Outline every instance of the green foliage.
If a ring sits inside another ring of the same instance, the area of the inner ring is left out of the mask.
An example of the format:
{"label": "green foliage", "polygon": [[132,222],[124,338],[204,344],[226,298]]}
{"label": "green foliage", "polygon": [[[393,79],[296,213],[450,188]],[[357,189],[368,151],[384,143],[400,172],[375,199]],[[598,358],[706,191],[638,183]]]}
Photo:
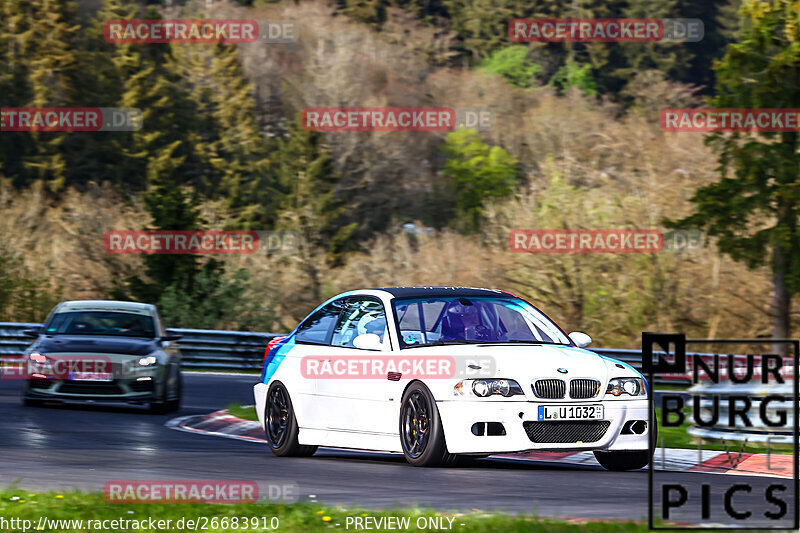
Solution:
{"label": "green foliage", "polygon": [[574,61],[568,61],[565,65],[560,68],[551,79],[550,84],[560,89],[561,92],[565,92],[574,87],[581,90],[587,96],[596,96],[598,93],[598,87],[591,73],[591,67],[589,64],[581,65]]}
{"label": "green foliage", "polygon": [[265,324],[273,323],[277,316],[273,307],[263,307],[264,295],[252,295],[253,289],[247,271],[243,269],[238,270],[229,275],[222,276],[219,270],[204,268],[194,277],[193,284],[188,288],[177,280],[165,288],[157,302],[161,313],[166,323],[173,327],[180,327],[206,329],[233,329],[247,331],[262,330]]}
{"label": "green foliage", "polygon": [[[800,165],[797,155],[800,136],[795,132],[782,133],[712,134],[706,140],[719,152],[719,180],[697,190],[692,199],[697,211],[674,225],[703,227],[717,239],[720,250],[753,268],[769,263],[776,276],[774,283],[776,292],[799,293],[800,289]],[[717,77],[716,95],[711,101],[712,106],[720,108],[800,108],[800,17],[800,0],[773,3],[756,0],[746,0],[742,9],[747,24],[739,43],[729,45],[726,56],[715,66]],[[779,314],[788,330],[788,301]],[[778,336],[789,332],[774,331]]]}
{"label": "green foliage", "polygon": [[463,129],[448,134],[445,145],[441,149],[447,158],[443,168],[443,173],[450,181],[452,198],[461,224],[466,231],[478,231],[483,207],[487,201],[503,198],[512,193],[520,176],[517,161],[505,150],[499,146],[491,147],[484,142],[476,131]]}
{"label": "green foliage", "polygon": [[461,51],[464,55],[477,61],[489,56],[493,51],[509,45],[508,32],[508,20],[526,17],[537,11],[542,16],[556,16],[560,9],[557,0],[537,0],[533,2],[522,2],[518,0],[441,0],[447,12],[443,15],[449,20],[450,28],[459,37]]}
{"label": "green foliage", "polygon": [[373,25],[379,25],[386,20],[386,10],[388,3],[386,0],[339,0],[337,3],[339,9],[346,15],[357,21]]}
{"label": "green foliage", "polygon": [[[32,0],[27,2],[5,1],[0,7],[0,33],[3,46],[0,52],[0,92],[3,96],[2,107],[54,107],[75,104],[79,96],[75,89],[78,66],[76,53],[79,28],[74,22],[76,15],[76,3],[68,1]],[[3,162],[5,174],[18,186],[36,180],[43,182],[54,192],[60,191],[65,185],[68,163],[64,154],[68,140],[68,133],[23,132],[18,134],[0,136],[0,158]]]}
{"label": "green foliage", "polygon": [[389,0],[384,2],[341,0],[336,4],[341,12],[357,20],[379,25],[385,17],[377,16],[377,5],[402,8],[424,22],[441,26],[445,24],[458,38],[451,48],[461,56],[458,63],[465,58],[475,65],[479,65],[494,54],[513,45],[508,36],[508,21],[518,18],[646,18],[701,19],[704,24],[704,38],[697,43],[558,43],[534,44],[535,61],[544,71],[536,73],[543,84],[549,83],[556,72],[571,61],[576,61],[581,65],[589,65],[599,93],[607,94],[614,98],[637,73],[647,70],[659,70],[670,80],[701,87],[707,92],[714,84],[712,62],[722,56],[726,45],[734,40],[740,26],[740,20],[736,12],[743,0],[584,0],[579,3],[548,0],[521,1],[517,0]]}
{"label": "green foliage", "polygon": [[188,45],[173,45],[171,57],[165,65],[189,99],[189,109],[196,109],[197,118],[187,140],[198,161],[200,173],[194,183],[199,193],[206,197],[221,198],[234,216],[228,227],[247,229],[259,229],[273,224],[276,217],[273,189],[275,177],[271,172],[268,154],[272,147],[262,135],[253,98],[253,86],[246,81],[239,59],[239,53],[236,47],[225,44],[202,46]]}
{"label": "green foliage", "polygon": [[528,50],[526,46],[522,45],[516,45],[501,49],[494,52],[482,62],[481,68],[486,71],[506,78],[513,86],[521,88],[527,88],[536,84],[538,76],[542,73],[542,67],[538,64],[531,61],[528,57]]}
{"label": "green foliage", "polygon": [[357,248],[353,237],[357,224],[348,223],[342,224],[340,220],[345,210],[345,202],[335,194],[339,176],[335,170],[324,136],[318,132],[304,130],[298,122],[293,122],[286,138],[279,142],[276,154],[278,183],[283,194],[280,206],[281,218],[280,226],[298,232],[308,245],[329,251],[329,259],[337,264],[343,252]]}
{"label": "green foliage", "polygon": [[231,403],[227,406],[227,410],[230,415],[244,420],[258,421],[258,416],[254,405],[244,406],[238,403]]}
{"label": "green foliage", "polygon": [[81,135],[64,132],[17,132],[0,137],[0,152],[4,173],[18,188],[42,181],[53,194],[62,191],[65,186],[81,186],[89,179],[114,183],[125,194],[147,191],[154,175],[171,172],[203,198],[223,199],[232,216],[231,226],[247,228],[272,224],[277,217],[265,192],[274,178],[270,173],[268,156],[271,146],[262,133],[252,96],[253,91],[239,64],[237,47],[227,44],[130,44],[106,43],[102,24],[109,19],[160,18],[158,12],[133,0],[105,0],[101,9],[88,22],[80,17],[73,2],[54,2],[47,0],[20,2],[7,0],[0,7],[0,92],[4,96],[3,107],[114,107],[137,108],[143,111],[143,127],[140,131]]}
{"label": "green foliage", "polygon": [[443,0],[393,0],[389,3],[395,7],[401,8],[418,18],[427,22],[433,22],[435,17],[444,16],[448,13],[443,4]]}

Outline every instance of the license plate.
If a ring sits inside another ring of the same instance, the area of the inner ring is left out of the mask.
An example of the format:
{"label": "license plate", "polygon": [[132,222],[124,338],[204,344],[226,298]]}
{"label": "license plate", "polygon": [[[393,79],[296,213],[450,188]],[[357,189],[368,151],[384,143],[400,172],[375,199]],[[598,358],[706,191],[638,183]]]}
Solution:
{"label": "license plate", "polygon": [[556,405],[552,406],[544,405],[538,405],[538,421],[565,420],[594,420],[603,418],[603,405]]}
{"label": "license plate", "polygon": [[108,372],[69,372],[68,377],[69,380],[92,381],[103,381],[108,382],[113,381],[112,373]]}

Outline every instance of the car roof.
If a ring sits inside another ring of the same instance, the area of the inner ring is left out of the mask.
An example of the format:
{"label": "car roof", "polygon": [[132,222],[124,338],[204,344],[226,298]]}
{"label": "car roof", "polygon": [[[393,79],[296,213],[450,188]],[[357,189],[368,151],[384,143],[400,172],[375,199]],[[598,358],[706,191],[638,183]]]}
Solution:
{"label": "car roof", "polygon": [[395,298],[457,297],[486,297],[509,296],[507,292],[495,289],[464,287],[432,286],[407,286],[403,287],[389,287],[377,289],[389,293]]}
{"label": "car roof", "polygon": [[88,311],[115,311],[140,314],[151,316],[155,315],[155,305],[136,302],[124,301],[96,300],[77,300],[75,301],[69,301],[61,302],[57,307],[57,312]]}

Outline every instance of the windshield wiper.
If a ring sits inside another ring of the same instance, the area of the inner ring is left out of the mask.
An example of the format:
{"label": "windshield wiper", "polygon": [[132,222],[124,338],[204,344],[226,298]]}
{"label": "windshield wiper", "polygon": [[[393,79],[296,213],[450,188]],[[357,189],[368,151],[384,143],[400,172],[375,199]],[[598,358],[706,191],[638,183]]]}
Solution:
{"label": "windshield wiper", "polygon": [[455,340],[451,341],[435,340],[437,341],[427,342],[429,343],[408,345],[405,347],[410,348],[428,346],[456,345],[475,344],[485,344],[485,341],[463,340]]}
{"label": "windshield wiper", "polygon": [[428,346],[457,345],[488,344],[496,345],[511,344],[545,345],[569,346],[569,344],[556,342],[545,341],[510,339],[511,340],[499,341],[462,340],[452,341],[445,341],[439,340],[423,344],[408,345],[406,348],[410,348]]}
{"label": "windshield wiper", "polygon": [[544,345],[554,345],[569,346],[569,344],[549,341],[528,340],[512,339],[501,341],[487,341],[483,343],[490,344],[503,344],[512,343],[521,344]]}

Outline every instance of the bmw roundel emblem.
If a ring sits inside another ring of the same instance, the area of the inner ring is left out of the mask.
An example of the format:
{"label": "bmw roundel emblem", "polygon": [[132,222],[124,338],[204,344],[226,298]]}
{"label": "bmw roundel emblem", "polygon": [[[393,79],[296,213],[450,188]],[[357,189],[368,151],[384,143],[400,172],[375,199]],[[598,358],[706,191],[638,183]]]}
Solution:
{"label": "bmw roundel emblem", "polygon": [[559,368],[556,370],[560,373],[564,374],[568,373],[568,370],[564,368]]}

